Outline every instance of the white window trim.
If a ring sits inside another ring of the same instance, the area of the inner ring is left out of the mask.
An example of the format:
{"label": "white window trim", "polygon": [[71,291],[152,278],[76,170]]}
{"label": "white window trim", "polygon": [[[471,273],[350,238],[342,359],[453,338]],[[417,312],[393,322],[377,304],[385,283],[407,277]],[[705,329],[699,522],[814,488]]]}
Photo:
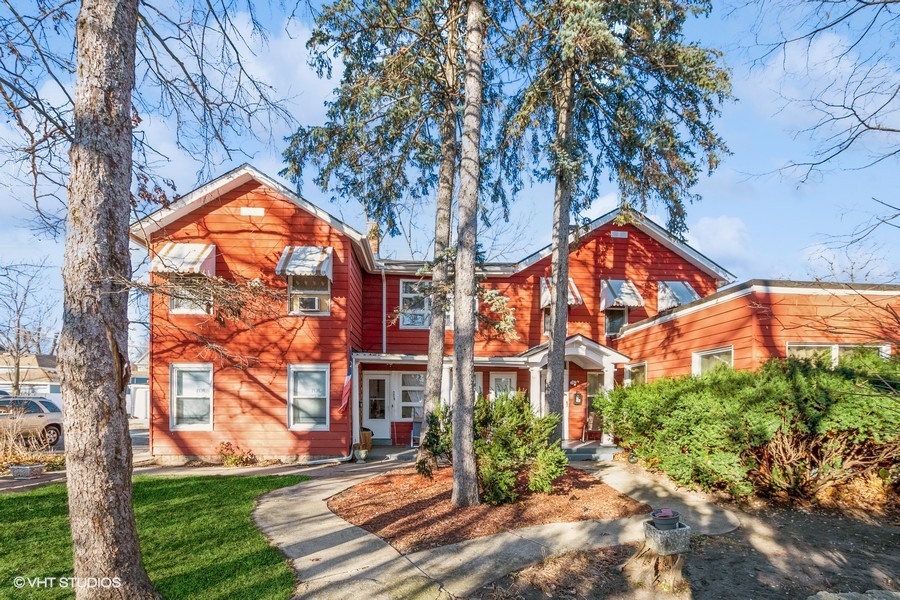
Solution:
{"label": "white window trim", "polygon": [[517,390],[517,372],[513,371],[505,371],[501,372],[489,372],[489,396],[491,400],[496,399],[496,395],[495,388],[496,390],[495,381],[498,379],[511,379],[512,381],[510,392],[514,394]]}
{"label": "white window trim", "polygon": [[430,328],[431,312],[431,305],[430,298],[420,292],[414,295],[423,298],[423,309],[425,313],[425,324],[421,326],[415,325],[405,325],[403,322],[404,311],[403,310],[403,299],[406,297],[413,297],[414,294],[404,293],[404,283],[410,283],[421,284],[423,280],[411,279],[401,279],[399,283],[399,300],[398,307],[399,315],[398,325],[400,329],[419,330],[426,330]]}
{"label": "white window trim", "polygon": [[630,312],[628,307],[610,307],[603,311],[604,313],[604,335],[607,337],[617,337],[621,332],[621,328],[618,332],[610,333],[607,328],[608,316],[609,311],[624,311],[624,323],[622,329],[628,325],[629,313]]}
{"label": "white window trim", "polygon": [[789,352],[792,347],[815,347],[829,350],[832,364],[833,367],[837,367],[839,363],[839,347],[865,347],[878,349],[880,355],[884,358],[889,358],[891,354],[891,343],[839,343],[817,342],[807,342],[787,341],[786,347],[785,357],[789,357]]}
{"label": "white window trim", "polygon": [[325,290],[304,290],[294,291],[292,287],[294,278],[299,276],[290,275],[287,282],[288,286],[287,311],[288,315],[293,316],[301,316],[305,317],[310,316],[315,317],[331,315],[332,295],[332,282],[327,276],[323,276],[328,282],[328,310],[316,312],[291,311],[291,299],[292,295],[301,295],[320,296],[325,294]]}
{"label": "white window trim", "polygon": [[734,349],[733,345],[719,347],[695,352],[692,353],[692,375],[697,376],[701,375],[700,371],[701,357],[707,355],[721,353],[726,351],[730,351],[731,358],[729,367],[733,368],[734,364]]}
{"label": "white window trim", "polygon": [[[422,386],[403,386],[403,375],[425,375],[425,371],[407,371],[398,374],[397,383],[397,390],[398,394],[397,398],[396,407],[395,421],[402,422],[412,422],[418,420],[415,416],[415,409],[424,410],[425,398],[424,399],[425,385],[424,380]],[[407,403],[403,402],[403,390],[422,390],[422,403]],[[405,418],[401,415],[404,407],[405,406],[414,408],[414,416]]]}
{"label": "white window trim", "polygon": [[[632,379],[631,372],[632,368],[639,367],[644,367],[645,371],[645,380],[648,373],[648,361],[642,361],[636,363],[630,364],[625,366],[624,385],[627,387],[632,385]],[[733,360],[733,353],[732,358]]]}
{"label": "white window trim", "polygon": [[[287,408],[287,419],[288,429],[294,431],[330,431],[331,385],[330,364],[326,363],[295,363],[288,365]],[[325,399],[326,405],[326,409],[325,413],[326,421],[324,425],[302,424],[294,424],[292,421],[293,416],[292,405],[294,393],[294,382],[293,373],[299,371],[324,371],[326,376],[325,383],[326,395]]]}
{"label": "white window trim", "polygon": [[[170,394],[169,401],[170,423],[170,431],[213,431],[214,415],[214,371],[212,363],[170,363]],[[175,375],[178,370],[198,370],[201,369],[208,369],[210,374],[210,396],[209,400],[210,408],[210,422],[207,424],[195,424],[177,425],[175,420],[176,416],[175,403],[177,379]]]}
{"label": "white window trim", "polygon": [[175,297],[173,288],[180,287],[170,281],[170,284],[173,289],[169,297],[169,314],[180,315],[212,315],[213,309],[212,305],[213,303],[213,299],[209,298],[209,309],[203,309],[175,308],[173,305],[175,301],[180,299]]}

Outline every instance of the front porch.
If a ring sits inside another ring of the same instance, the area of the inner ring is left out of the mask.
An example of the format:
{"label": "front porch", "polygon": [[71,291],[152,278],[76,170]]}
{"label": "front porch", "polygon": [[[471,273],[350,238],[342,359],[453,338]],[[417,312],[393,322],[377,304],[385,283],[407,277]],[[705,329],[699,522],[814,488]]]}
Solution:
{"label": "front porch", "polygon": [[[374,444],[378,446],[406,446],[410,444],[413,423],[421,419],[424,395],[426,355],[355,353],[352,360],[353,441],[358,443],[362,427],[371,430]],[[582,335],[567,338],[565,352],[566,363],[563,410],[563,438],[568,442],[597,442],[597,447],[613,445],[612,431],[603,431],[602,419],[591,407],[593,398],[612,389],[615,384],[616,365],[629,362],[629,358]],[[489,398],[508,392],[521,391],[529,397],[537,415],[547,411],[545,398],[548,344],[543,344],[518,355],[505,357],[475,357],[475,392]],[[450,402],[454,394],[452,359],[446,356],[442,376],[441,402]],[[595,452],[588,446],[581,446],[580,455]]]}

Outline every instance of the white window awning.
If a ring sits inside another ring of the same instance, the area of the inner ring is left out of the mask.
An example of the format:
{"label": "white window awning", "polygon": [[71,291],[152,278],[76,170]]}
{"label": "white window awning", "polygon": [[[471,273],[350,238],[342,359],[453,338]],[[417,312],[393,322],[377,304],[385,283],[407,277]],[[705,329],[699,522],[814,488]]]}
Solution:
{"label": "white window awning", "polygon": [[631,280],[620,280],[611,279],[601,281],[601,287],[600,310],[602,311],[613,308],[639,308],[644,306],[644,301],[639,291],[635,285]]}
{"label": "white window awning", "polygon": [[[540,286],[541,308],[545,308],[549,306],[551,302],[551,296],[550,292],[552,285],[552,279],[549,277],[540,277]],[[572,278],[568,279],[568,296],[567,301],[569,305],[579,305],[583,304],[583,299],[579,291]]]}
{"label": "white window awning", "polygon": [[660,281],[658,292],[658,311],[664,311],[698,300],[700,296],[689,283],[678,281]]}
{"label": "white window awning", "polygon": [[151,263],[151,272],[164,273],[215,275],[215,245],[167,242],[156,254]]}
{"label": "white window awning", "polygon": [[280,276],[324,276],[333,281],[333,247],[307,246],[288,246],[284,250],[276,267],[276,274]]}

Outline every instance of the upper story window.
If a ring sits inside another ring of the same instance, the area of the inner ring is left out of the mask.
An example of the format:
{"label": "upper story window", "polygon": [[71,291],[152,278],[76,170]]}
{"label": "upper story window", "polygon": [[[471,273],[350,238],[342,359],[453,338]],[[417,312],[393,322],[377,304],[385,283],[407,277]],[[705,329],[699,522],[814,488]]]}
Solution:
{"label": "upper story window", "polygon": [[692,371],[693,375],[702,375],[720,366],[733,367],[733,346],[713,349],[692,353]]}
{"label": "upper story window", "polygon": [[605,311],[605,317],[604,330],[606,336],[617,336],[621,330],[628,322],[628,310],[624,308],[610,308]]}
{"label": "upper story window", "polygon": [[422,280],[400,280],[400,319],[399,323],[401,328],[418,329],[425,329],[429,327],[431,321],[430,298],[424,295]]}
{"label": "upper story window", "polygon": [[[550,307],[542,308],[542,331],[544,335],[550,335],[551,330]],[[566,314],[566,320],[567,332],[568,330],[568,308]]]}
{"label": "upper story window", "polygon": [[167,242],[156,253],[151,263],[151,272],[169,275],[170,284],[169,311],[173,314],[212,314],[212,299],[210,291],[205,285],[208,280],[204,279],[215,275],[215,245]]}
{"label": "upper story window", "polygon": [[170,279],[169,311],[173,314],[212,314],[212,295],[208,289],[204,289],[206,281],[202,275],[173,275]]}
{"label": "upper story window", "polygon": [[314,246],[286,246],[276,267],[276,274],[288,279],[288,312],[293,315],[329,315],[331,306],[331,284],[333,280],[333,248]]}
{"label": "upper story window", "polygon": [[644,300],[639,290],[631,280],[625,279],[620,280],[614,279],[601,280],[600,310],[605,312],[605,335],[610,336],[617,335],[628,322],[628,310],[644,307]]}
{"label": "upper story window", "polygon": [[695,301],[701,298],[689,283],[678,281],[660,281],[658,287],[658,301],[657,310],[661,312],[667,310]]}
{"label": "upper story window", "polygon": [[289,276],[289,313],[299,315],[330,315],[331,282],[326,276]]}

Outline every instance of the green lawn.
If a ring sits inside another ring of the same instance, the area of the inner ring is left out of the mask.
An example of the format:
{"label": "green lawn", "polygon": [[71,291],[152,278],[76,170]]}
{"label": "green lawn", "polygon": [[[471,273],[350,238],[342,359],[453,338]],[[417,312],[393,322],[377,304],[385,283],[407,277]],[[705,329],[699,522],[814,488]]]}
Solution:
{"label": "green lawn", "polygon": [[[309,478],[302,476],[235,476],[170,478],[143,476],[134,480],[135,508],[144,566],[162,594],[168,598],[247,599],[289,598],[295,587],[294,573],[281,553],[270,545],[252,523],[251,514],[257,497],[268,491],[296,484]],[[71,577],[71,552],[65,487],[58,483],[29,492],[0,495],[0,598],[66,598],[72,596],[65,589],[14,589],[13,577]]]}

